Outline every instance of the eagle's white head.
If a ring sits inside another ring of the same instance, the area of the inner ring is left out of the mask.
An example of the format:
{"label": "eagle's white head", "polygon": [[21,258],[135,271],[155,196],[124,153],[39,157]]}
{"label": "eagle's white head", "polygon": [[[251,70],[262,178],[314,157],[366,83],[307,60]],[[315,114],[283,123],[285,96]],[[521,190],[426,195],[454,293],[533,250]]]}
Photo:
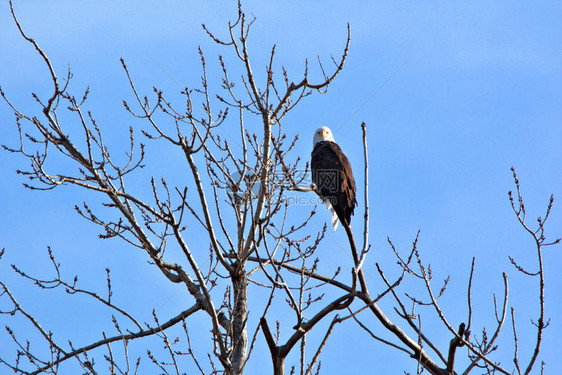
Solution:
{"label": "eagle's white head", "polygon": [[335,142],[335,140],[331,130],[328,127],[324,126],[317,129],[314,134],[313,141],[313,148],[315,147],[318,142],[325,141],[330,141]]}

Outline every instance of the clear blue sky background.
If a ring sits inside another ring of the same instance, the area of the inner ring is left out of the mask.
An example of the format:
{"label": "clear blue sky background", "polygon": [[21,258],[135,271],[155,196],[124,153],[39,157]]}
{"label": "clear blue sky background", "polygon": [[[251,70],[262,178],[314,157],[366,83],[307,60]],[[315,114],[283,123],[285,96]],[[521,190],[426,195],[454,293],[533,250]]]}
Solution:
{"label": "clear blue sky background", "polygon": [[[420,249],[425,261],[432,264],[436,282],[453,275],[443,306],[455,326],[466,319],[465,293],[472,256],[476,258],[473,331],[494,327],[492,293],[502,294],[502,272],[508,272],[510,283],[510,306],[517,308],[521,362],[528,359],[535,332],[529,322],[538,316],[537,279],[522,278],[509,263],[508,254],[533,271],[537,267],[533,243],[516,222],[506,195],[514,186],[509,167],[514,165],[520,178],[530,223],[545,210],[551,192],[557,199],[546,233],[552,239],[562,234],[562,6],[556,2],[539,4],[472,2],[287,2],[245,2],[244,9],[257,17],[249,44],[255,70],[264,82],[264,68],[272,45],[277,44],[278,63],[286,66],[293,80],[299,81],[306,57],[313,63],[318,55],[328,64],[330,53],[339,58],[345,41],[346,22],[351,23],[352,39],[347,65],[326,94],[305,99],[283,122],[290,136],[301,135],[293,156],[309,157],[313,131],[324,124],[331,127],[355,169],[359,187],[363,184],[360,122],[367,122],[370,164],[371,250],[366,271],[375,276],[374,262],[380,262],[391,276],[398,272],[385,237],[390,236],[404,254],[420,228]],[[226,22],[236,15],[235,3],[171,2],[26,2],[14,4],[26,32],[40,43],[62,78],[69,63],[75,76],[70,89],[78,96],[90,84],[89,107],[106,133],[106,143],[114,149],[126,143],[128,126],[145,126],[125,113],[120,101],[132,98],[118,59],[124,56],[141,92],[150,94],[153,84],[173,96],[182,85],[197,86],[200,69],[197,45],[201,45],[207,57],[211,86],[219,87],[217,57],[220,52],[237,71],[232,51],[212,44],[199,25],[203,22],[220,35],[226,35]],[[136,312],[140,320],[150,321],[153,307],[163,320],[184,309],[190,297],[165,281],[146,261],[146,257],[117,240],[97,240],[99,230],[74,214],[73,206],[85,200],[99,204],[99,198],[70,187],[47,192],[31,192],[22,188],[23,177],[14,172],[27,166],[25,159],[0,151],[0,247],[6,248],[0,274],[21,300],[22,305],[37,316],[45,328],[54,331],[61,343],[70,338],[78,347],[100,337],[100,328],[113,332],[107,314],[98,306],[76,307],[86,300],[55,293],[39,293],[9,270],[11,262],[44,278],[48,277],[46,246],[52,246],[69,280],[78,272],[83,286],[103,291],[105,266],[112,268],[116,301]],[[41,114],[30,95],[32,91],[44,98],[52,91],[48,73],[33,48],[19,37],[5,1],[0,6],[0,85],[23,112]],[[351,323],[337,328],[323,358],[322,374],[415,372],[415,365],[407,356],[375,342]],[[546,374],[558,373],[562,367],[559,356],[562,309],[559,294],[562,288],[560,248],[548,248],[544,255],[547,286],[546,308],[552,324],[545,334],[542,359],[547,362]],[[166,152],[159,144],[148,145],[149,172],[181,183],[188,178],[179,154]],[[337,244],[346,244],[341,229],[326,240],[321,259],[327,273],[341,264],[346,274],[352,263]],[[13,116],[8,106],[0,102],[0,143],[15,146],[18,140]],[[269,373],[269,358],[261,334],[250,374]],[[451,337],[429,317],[421,323],[431,328],[432,337],[444,352]],[[510,369],[512,332],[507,323],[500,338],[502,363]],[[149,195],[147,176],[141,175],[133,180],[136,189]],[[201,262],[205,257],[206,242],[193,236],[194,247],[201,243]],[[194,337],[207,337],[206,328],[192,327]],[[375,332],[384,332],[374,319],[364,318]],[[355,215],[354,232],[361,233],[361,215]],[[157,371],[144,358],[145,374]],[[7,337],[1,333],[0,352],[4,353]],[[322,208],[317,225],[330,217]],[[26,327],[15,325],[17,333],[26,337]],[[248,126],[259,126],[258,118],[248,120]],[[341,350],[342,340],[352,350]],[[321,78],[315,66],[311,76]],[[3,315],[1,325],[12,323]],[[133,346],[142,353],[146,345]],[[148,344],[158,351],[158,342]]]}

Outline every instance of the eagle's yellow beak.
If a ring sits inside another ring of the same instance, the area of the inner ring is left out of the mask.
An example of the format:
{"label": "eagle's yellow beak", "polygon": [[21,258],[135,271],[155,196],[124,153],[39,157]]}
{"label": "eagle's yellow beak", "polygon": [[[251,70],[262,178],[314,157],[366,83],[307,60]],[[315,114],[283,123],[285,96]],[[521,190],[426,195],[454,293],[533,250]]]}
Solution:
{"label": "eagle's yellow beak", "polygon": [[327,137],[328,133],[328,131],[324,130],[323,129],[321,134],[323,139],[325,139]]}

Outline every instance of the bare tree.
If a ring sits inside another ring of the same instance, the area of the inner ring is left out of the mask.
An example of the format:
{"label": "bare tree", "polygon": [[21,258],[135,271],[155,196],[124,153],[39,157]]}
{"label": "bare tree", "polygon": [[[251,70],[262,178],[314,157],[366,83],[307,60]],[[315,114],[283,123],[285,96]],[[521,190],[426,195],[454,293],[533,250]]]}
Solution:
{"label": "bare tree", "polygon": [[[24,185],[31,190],[73,186],[105,198],[105,210],[96,210],[86,203],[74,207],[79,215],[102,229],[101,238],[120,238],[127,245],[139,249],[167,281],[184,286],[191,304],[174,316],[163,318],[153,311],[153,323],[142,322],[112,299],[111,271],[107,269],[107,292],[101,293],[81,288],[76,279],[66,280],[51,248],[47,249],[54,277],[43,280],[14,265],[13,271],[43,289],[62,289],[73,295],[83,295],[112,311],[113,334],[101,333],[99,340],[80,347],[57,340],[21,303],[5,283],[1,281],[2,314],[25,320],[41,335],[46,352],[6,327],[13,349],[0,354],[0,364],[17,374],[60,373],[67,361],[76,361],[86,374],[99,374],[103,363],[111,374],[139,373],[141,358],[129,358],[129,343],[148,337],[159,337],[166,351],[145,354],[160,373],[183,374],[186,357],[200,373],[243,374],[257,343],[266,342],[274,375],[284,374],[287,356],[295,352],[300,362],[289,371],[304,374],[320,373],[321,353],[338,323],[355,324],[390,350],[406,352],[417,365],[417,373],[452,374],[473,372],[529,374],[537,366],[543,333],[548,324],[544,309],[544,276],[542,249],[560,241],[547,242],[543,228],[552,209],[553,197],[535,229],[527,223],[519,182],[513,169],[517,195],[508,195],[518,221],[535,241],[538,267],[532,271],[510,259],[523,277],[538,278],[537,292],[540,310],[534,349],[525,365],[519,358],[515,307],[508,308],[508,277],[503,273],[504,291],[494,304],[496,322],[491,338],[485,328],[474,327],[471,288],[476,262],[472,261],[467,286],[467,318],[456,327],[437,302],[446,290],[449,277],[435,290],[431,266],[423,262],[416,237],[411,250],[403,254],[388,240],[397,262],[398,277],[390,281],[380,264],[375,264],[385,289],[375,295],[370,292],[363,268],[371,246],[369,242],[368,163],[366,125],[362,123],[365,185],[362,245],[359,249],[350,226],[344,224],[354,265],[352,270],[321,275],[317,250],[322,248],[327,227],[316,233],[309,225],[315,211],[299,221],[290,216],[291,208],[285,197],[289,190],[316,197],[317,187],[306,185],[308,163],[290,154],[298,139],[288,139],[282,128],[285,117],[304,98],[314,93],[324,93],[343,68],[350,46],[350,27],[340,59],[332,58],[329,70],[318,60],[319,82],[310,78],[308,61],[300,78],[294,81],[282,66],[280,76],[275,61],[275,45],[269,52],[269,63],[262,74],[253,69],[247,42],[254,19],[249,19],[239,3],[236,20],[229,23],[224,37],[202,26],[214,42],[234,51],[244,74],[236,80],[229,73],[231,69],[220,56],[222,86],[218,95],[208,85],[205,54],[199,49],[202,71],[200,87],[184,87],[182,107],[156,87],[150,99],[135,87],[134,73],[120,60],[136,103],[122,102],[127,112],[142,121],[141,133],[150,142],[164,142],[169,148],[181,151],[191,185],[175,186],[154,177],[143,186],[129,187],[128,178],[149,162],[132,126],[124,163],[105,144],[103,126],[97,123],[94,113],[86,109],[89,90],[77,96],[70,92],[71,71],[61,80],[46,53],[27,35],[11,7],[13,19],[22,37],[34,47],[48,69],[53,87],[49,97],[34,96],[41,111],[40,115],[21,112],[4,91],[0,93],[14,113],[20,136],[19,145],[3,148],[28,160],[31,168],[17,172],[31,180]],[[511,320],[514,347],[512,368],[496,360],[497,340],[507,319]],[[427,316],[435,315],[451,337],[449,346],[440,349],[432,332],[421,325]],[[189,333],[190,321],[196,313],[203,313],[210,328],[210,337],[193,339]],[[240,150],[231,147],[232,141],[221,137],[220,128],[235,123]],[[260,305],[248,299],[249,287],[267,291],[267,301]],[[307,335],[314,332],[320,339],[310,360],[306,358]],[[65,170],[53,170],[50,163],[53,158],[65,158],[72,166]],[[272,310],[282,310],[287,318],[272,329]],[[207,339],[213,348],[203,359],[196,346]],[[378,302],[384,299],[392,303],[393,311],[384,311]],[[194,248],[202,233],[209,248]],[[170,255],[170,247],[181,250],[181,262]],[[247,126],[247,118],[258,119],[261,127]],[[460,347],[467,348],[462,361],[456,359]],[[200,226],[199,230],[185,224],[190,218]],[[422,295],[419,288],[409,289],[410,281],[421,284]],[[112,343],[121,343],[121,354],[116,353]],[[320,321],[328,330],[319,332]],[[72,117],[59,115],[66,110]],[[378,334],[370,326],[378,325]]]}

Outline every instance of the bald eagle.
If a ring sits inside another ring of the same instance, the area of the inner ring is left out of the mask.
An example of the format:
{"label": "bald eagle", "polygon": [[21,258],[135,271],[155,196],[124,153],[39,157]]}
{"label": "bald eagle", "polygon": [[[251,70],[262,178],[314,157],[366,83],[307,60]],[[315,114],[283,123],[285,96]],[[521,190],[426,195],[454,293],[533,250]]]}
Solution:
{"label": "bald eagle", "polygon": [[338,220],[349,225],[351,217],[357,204],[356,197],[356,188],[351,166],[346,156],[336,142],[330,129],[326,127],[322,127],[316,130],[313,139],[313,150],[311,156],[311,165],[312,181],[318,188],[321,196],[332,213],[332,221],[333,229],[336,230],[338,225]]}

